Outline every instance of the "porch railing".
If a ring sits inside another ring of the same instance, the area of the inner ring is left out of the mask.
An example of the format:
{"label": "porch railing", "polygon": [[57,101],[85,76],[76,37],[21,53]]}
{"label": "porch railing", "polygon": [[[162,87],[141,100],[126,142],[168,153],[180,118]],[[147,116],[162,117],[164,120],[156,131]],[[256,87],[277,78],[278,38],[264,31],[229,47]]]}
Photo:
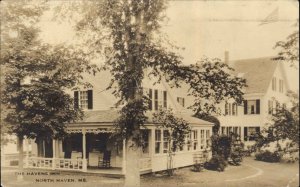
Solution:
{"label": "porch railing", "polygon": [[151,160],[151,158],[140,158],[140,170],[143,171],[147,170],[152,169]]}
{"label": "porch railing", "polygon": [[79,171],[83,171],[85,170],[84,163],[83,159],[75,159],[57,158],[51,158],[33,157],[29,157],[28,159],[28,163],[27,167],[30,168],[49,169],[66,170]]}

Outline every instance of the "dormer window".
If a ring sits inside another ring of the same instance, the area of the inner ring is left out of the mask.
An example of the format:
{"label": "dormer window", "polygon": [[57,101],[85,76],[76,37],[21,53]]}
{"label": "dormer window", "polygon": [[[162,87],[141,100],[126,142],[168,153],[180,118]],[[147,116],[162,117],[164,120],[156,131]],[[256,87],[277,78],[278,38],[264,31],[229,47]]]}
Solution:
{"label": "dormer window", "polygon": [[85,91],[74,91],[74,108],[76,109],[80,108],[84,110],[89,109],[93,109],[93,90],[87,90]]}

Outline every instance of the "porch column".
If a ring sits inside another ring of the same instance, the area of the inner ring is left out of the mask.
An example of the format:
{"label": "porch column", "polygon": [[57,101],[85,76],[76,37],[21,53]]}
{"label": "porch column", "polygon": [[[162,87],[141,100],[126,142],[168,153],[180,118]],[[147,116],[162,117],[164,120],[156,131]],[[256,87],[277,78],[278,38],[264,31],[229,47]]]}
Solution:
{"label": "porch column", "polygon": [[86,131],[84,127],[82,130],[82,136],[83,134],[82,139],[82,143],[83,149],[82,149],[83,151],[82,156],[83,154],[83,159],[82,168],[83,172],[86,172],[87,171],[87,167],[86,152]]}
{"label": "porch column", "polygon": [[125,176],[126,170],[126,139],[123,139],[123,148],[122,155],[123,153],[122,158],[122,174],[124,174]]}
{"label": "porch column", "polygon": [[56,145],[55,147],[56,143],[55,139],[53,139],[52,142],[52,147],[53,151],[51,152],[53,152],[52,165],[52,170],[55,170],[56,162],[55,164],[56,150]]}

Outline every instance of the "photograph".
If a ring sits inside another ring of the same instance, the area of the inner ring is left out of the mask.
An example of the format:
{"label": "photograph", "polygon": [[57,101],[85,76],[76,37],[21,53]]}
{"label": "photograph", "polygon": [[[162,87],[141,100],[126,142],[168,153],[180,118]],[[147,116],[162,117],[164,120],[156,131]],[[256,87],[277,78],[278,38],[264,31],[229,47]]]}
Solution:
{"label": "photograph", "polygon": [[0,0],[0,72],[1,186],[6,187],[177,187],[299,187],[299,2],[295,0]]}

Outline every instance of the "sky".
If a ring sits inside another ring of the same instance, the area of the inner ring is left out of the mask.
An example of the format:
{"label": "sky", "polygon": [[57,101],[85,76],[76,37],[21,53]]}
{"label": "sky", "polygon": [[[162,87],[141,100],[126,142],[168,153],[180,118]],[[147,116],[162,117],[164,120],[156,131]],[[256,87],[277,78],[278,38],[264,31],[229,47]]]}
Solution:
{"label": "sky", "polygon": [[[263,0],[259,1],[253,0],[229,0],[225,1],[221,0],[210,1],[194,0],[180,0],[176,1],[169,1],[169,5],[166,11],[168,22],[163,22],[162,31],[168,35],[170,40],[180,47],[186,48],[179,53],[184,57],[184,63],[189,64],[193,63],[205,56],[213,58],[215,57],[223,59],[225,51],[229,51],[229,57],[231,60],[258,57],[272,56],[276,54],[276,50],[272,49],[277,41],[284,40],[289,34],[293,32],[296,28],[292,26],[298,18],[298,2],[295,0]],[[66,23],[58,25],[57,23],[50,21],[52,15],[48,14],[43,18],[42,25],[42,38],[51,43],[62,43],[60,42],[72,43],[74,34],[72,28]],[[263,20],[278,7],[278,21],[267,24],[260,25],[260,21]]]}
{"label": "sky", "polygon": [[[285,40],[287,36],[297,29],[293,26],[299,17],[298,0],[292,0],[218,0],[211,1],[199,0],[178,0],[176,1],[170,1],[166,13],[168,20],[162,24],[162,31],[168,35],[170,40],[180,47],[185,49],[178,52],[183,56],[183,64],[190,64],[195,63],[203,57],[216,58],[224,59],[225,50],[229,52],[229,60],[274,56],[278,52],[274,47],[277,41]],[[48,42],[53,43],[62,43],[60,42],[70,43],[74,42],[74,33],[71,27],[66,23],[58,25],[57,23],[50,21],[51,15],[50,13],[43,16],[42,27],[42,38]],[[271,16],[276,21],[261,25],[261,21]],[[292,69],[290,71],[294,79],[298,77],[299,72]]]}

